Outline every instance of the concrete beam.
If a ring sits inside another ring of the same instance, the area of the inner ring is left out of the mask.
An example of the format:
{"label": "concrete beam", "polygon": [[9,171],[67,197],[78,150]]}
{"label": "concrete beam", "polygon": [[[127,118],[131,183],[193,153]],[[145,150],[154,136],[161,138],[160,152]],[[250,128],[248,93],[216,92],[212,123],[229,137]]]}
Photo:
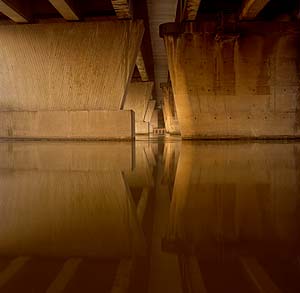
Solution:
{"label": "concrete beam", "polygon": [[139,50],[136,62],[136,65],[140,74],[142,81],[149,81],[149,78],[146,68],[143,55],[141,51],[142,50]]}
{"label": "concrete beam", "polygon": [[111,0],[112,4],[116,14],[119,19],[131,19],[132,17],[132,12],[131,1],[129,0]]}
{"label": "concrete beam", "polygon": [[[132,19],[133,17],[131,2],[130,0],[111,0],[114,9],[117,17],[119,18],[117,19]],[[141,51],[142,50],[139,50],[136,62],[136,65],[140,74],[142,81],[149,81],[149,76],[147,72],[145,64],[144,57]]]}
{"label": "concrete beam", "polygon": [[79,13],[77,10],[74,2],[76,2],[73,0],[48,0],[64,18],[64,19],[72,21],[76,21],[80,19]]}
{"label": "concrete beam", "polygon": [[144,120],[146,122],[150,122],[155,108],[156,102],[155,100],[150,100],[148,104],[147,110],[146,113]]}
{"label": "concrete beam", "polygon": [[0,12],[7,16],[8,17],[12,20],[17,23],[26,23],[30,21],[31,15],[30,9],[27,4],[20,0],[0,0]]}
{"label": "concrete beam", "polygon": [[243,4],[242,13],[241,11],[240,18],[241,20],[254,19],[263,9],[268,3],[271,0],[245,0]]}
{"label": "concrete beam", "polygon": [[186,0],[184,3],[183,10],[183,14],[182,12],[183,18],[183,19],[189,21],[193,21],[196,19],[198,11],[200,6],[201,0]]}

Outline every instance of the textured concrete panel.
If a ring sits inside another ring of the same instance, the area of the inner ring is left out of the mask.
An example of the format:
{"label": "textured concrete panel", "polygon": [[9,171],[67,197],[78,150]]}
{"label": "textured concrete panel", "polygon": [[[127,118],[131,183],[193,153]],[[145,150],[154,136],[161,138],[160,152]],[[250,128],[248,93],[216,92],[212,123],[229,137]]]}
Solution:
{"label": "textured concrete panel", "polygon": [[261,32],[253,31],[250,23],[238,39],[233,35],[222,35],[216,38],[215,34],[185,33],[164,36],[168,57],[170,73],[182,136],[186,138],[234,138],[247,137],[251,138],[274,137],[293,137],[300,136],[299,110],[300,104],[299,62],[300,58],[299,43],[299,33],[293,32],[278,33],[276,30],[265,32],[262,27]]}
{"label": "textured concrete panel", "polygon": [[24,111],[16,112],[13,111],[9,112],[0,112],[0,138],[20,138],[31,139],[35,138],[40,139],[97,139],[101,140],[112,139],[132,139],[134,136],[134,113],[131,111],[44,111],[32,112]]}
{"label": "textured concrete panel", "polygon": [[156,101],[154,100],[150,100],[148,104],[147,110],[146,113],[144,120],[146,122],[150,122],[152,117],[153,113],[156,103]]}
{"label": "textured concrete panel", "polygon": [[134,82],[129,84],[128,91],[125,101],[124,108],[126,110],[133,110],[135,114],[135,130],[137,134],[145,134],[149,133],[148,127],[149,123],[144,121],[145,119],[149,101],[152,98],[153,82]]}
{"label": "textured concrete panel", "polygon": [[149,124],[148,122],[144,122],[136,121],[135,124],[135,133],[138,134],[149,134]]}
{"label": "textured concrete panel", "polygon": [[158,128],[159,127],[158,122],[158,110],[154,110],[151,118],[150,124],[152,129],[154,128]]}
{"label": "textured concrete panel", "polygon": [[133,110],[135,113],[135,120],[138,121],[144,121],[148,105],[148,103],[152,96],[152,91],[154,83],[152,82],[133,82],[129,84],[128,89],[127,95],[125,100],[124,109],[127,110]]}
{"label": "textured concrete panel", "polygon": [[121,110],[121,105],[134,67],[144,30],[142,21],[101,21],[99,22],[35,24],[25,25],[4,25],[0,27],[0,110],[10,111],[15,110],[29,111],[46,110]]}

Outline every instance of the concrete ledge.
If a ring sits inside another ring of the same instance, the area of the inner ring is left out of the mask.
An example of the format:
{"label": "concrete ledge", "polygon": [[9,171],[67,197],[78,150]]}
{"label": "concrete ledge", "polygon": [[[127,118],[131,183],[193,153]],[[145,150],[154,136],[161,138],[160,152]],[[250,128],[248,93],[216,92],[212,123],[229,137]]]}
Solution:
{"label": "concrete ledge", "polygon": [[74,140],[130,140],[134,138],[134,111],[2,111],[0,114],[0,138],[5,139],[59,139],[63,140],[67,139]]}

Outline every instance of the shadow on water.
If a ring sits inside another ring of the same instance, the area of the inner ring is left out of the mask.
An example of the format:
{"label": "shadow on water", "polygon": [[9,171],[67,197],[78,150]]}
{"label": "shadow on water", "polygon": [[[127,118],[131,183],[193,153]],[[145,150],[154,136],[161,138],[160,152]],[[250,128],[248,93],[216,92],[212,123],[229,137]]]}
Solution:
{"label": "shadow on water", "polygon": [[178,139],[144,139],[133,142],[0,142],[0,292],[183,292],[300,292],[300,236],[300,143],[296,142],[195,142],[183,142]]}

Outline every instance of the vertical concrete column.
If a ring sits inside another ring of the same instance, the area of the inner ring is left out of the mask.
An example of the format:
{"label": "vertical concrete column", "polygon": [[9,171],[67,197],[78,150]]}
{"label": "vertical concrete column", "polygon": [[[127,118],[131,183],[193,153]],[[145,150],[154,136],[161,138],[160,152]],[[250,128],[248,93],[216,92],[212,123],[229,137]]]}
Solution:
{"label": "vertical concrete column", "polygon": [[296,43],[299,42],[299,31],[293,23],[273,23],[255,22],[238,24],[238,29],[222,33],[217,33],[217,23],[204,21],[193,25],[166,24],[161,26],[161,35],[164,39],[168,58],[169,69],[171,78],[181,131],[183,138],[235,138],[296,137],[300,136],[299,121],[299,65],[300,54]]}

